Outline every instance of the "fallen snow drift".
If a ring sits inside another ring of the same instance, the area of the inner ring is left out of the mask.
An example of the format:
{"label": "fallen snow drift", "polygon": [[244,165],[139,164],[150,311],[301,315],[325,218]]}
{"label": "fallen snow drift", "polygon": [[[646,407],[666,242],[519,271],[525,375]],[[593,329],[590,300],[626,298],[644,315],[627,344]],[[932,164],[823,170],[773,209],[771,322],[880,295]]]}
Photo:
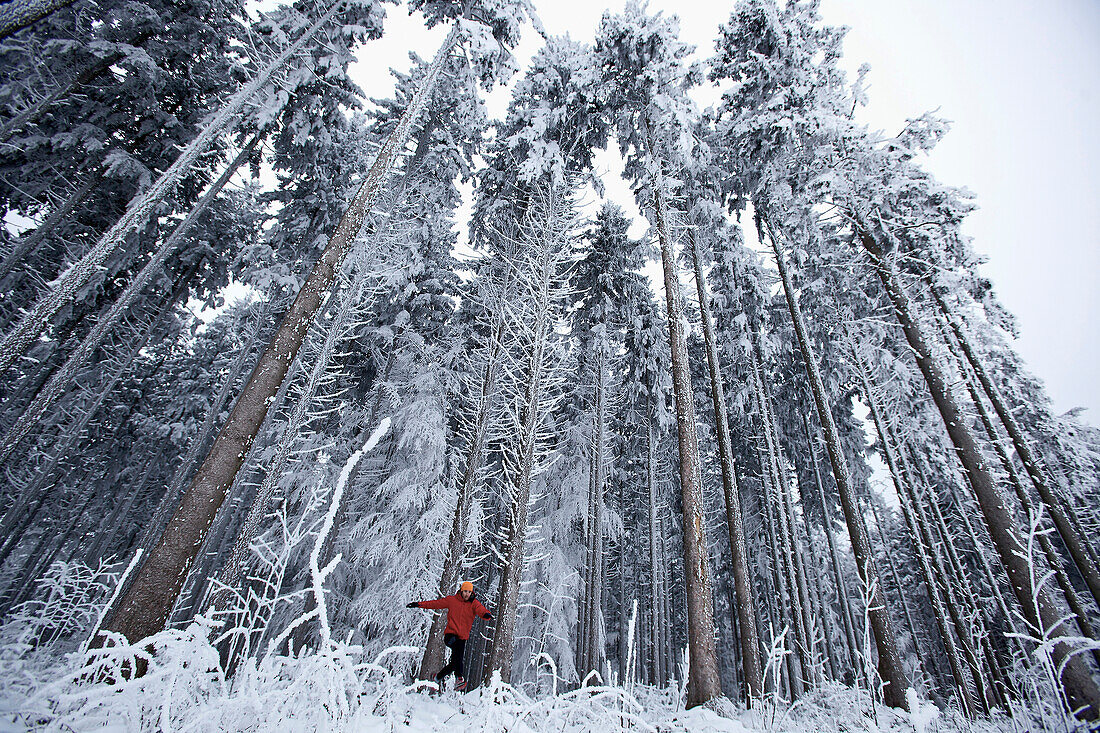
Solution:
{"label": "fallen snow drift", "polygon": [[[358,647],[334,643],[329,651],[292,657],[270,655],[244,663],[230,682],[223,674],[216,649],[207,641],[207,629],[197,623],[183,631],[166,631],[152,638],[157,652],[150,656],[142,648],[122,643],[94,653],[90,669],[78,653],[62,658],[8,642],[0,652],[0,731],[344,731],[348,732],[466,730],[518,733],[540,731],[690,731],[694,733],[742,733],[746,731],[1012,731],[1009,719],[966,724],[959,716],[914,699],[916,714],[907,714],[872,705],[865,692],[836,685],[822,687],[792,706],[781,703],[748,712],[723,699],[711,708],[683,709],[683,689],[670,688],[599,686],[536,696],[497,681],[465,694],[448,691],[432,695],[421,683],[409,683],[408,670],[421,652],[415,647],[393,647],[371,662],[363,659]],[[117,678],[139,659],[148,662],[145,676],[112,684],[97,680]]]}

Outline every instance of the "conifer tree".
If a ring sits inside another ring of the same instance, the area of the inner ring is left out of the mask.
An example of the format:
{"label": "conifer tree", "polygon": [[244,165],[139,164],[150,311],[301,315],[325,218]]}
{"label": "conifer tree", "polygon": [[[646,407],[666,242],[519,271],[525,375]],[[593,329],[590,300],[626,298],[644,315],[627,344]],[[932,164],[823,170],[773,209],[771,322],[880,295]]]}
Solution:
{"label": "conifer tree", "polygon": [[661,250],[668,314],[669,339],[680,452],[680,477],[683,500],[684,558],[691,662],[688,689],[688,706],[700,705],[721,694],[714,636],[713,601],[703,518],[703,501],[698,440],[688,358],[681,289],[674,250],[670,179],[691,153],[689,128],[683,122],[694,114],[686,92],[694,77],[682,60],[691,50],[677,39],[676,21],[647,15],[638,6],[629,4],[623,16],[604,16],[597,39],[597,57],[604,75],[602,83],[608,106],[614,111],[616,131],[627,158],[627,172],[633,179],[639,203],[652,223]]}

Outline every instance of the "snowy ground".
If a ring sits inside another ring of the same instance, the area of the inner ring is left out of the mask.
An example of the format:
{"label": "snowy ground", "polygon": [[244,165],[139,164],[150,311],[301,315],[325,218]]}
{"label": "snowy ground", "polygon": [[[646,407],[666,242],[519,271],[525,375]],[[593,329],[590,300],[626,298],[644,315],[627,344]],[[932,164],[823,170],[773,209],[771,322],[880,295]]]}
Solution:
{"label": "snowy ground", "polygon": [[913,714],[872,706],[865,692],[839,686],[823,686],[793,705],[782,704],[748,712],[723,699],[711,708],[683,709],[683,690],[672,686],[662,690],[645,686],[597,687],[533,696],[499,683],[463,694],[447,690],[435,695],[409,682],[405,672],[420,650],[409,647],[393,648],[376,660],[365,662],[356,648],[336,644],[326,653],[293,658],[272,656],[242,667],[229,685],[220,670],[217,653],[196,625],[185,632],[165,632],[155,637],[161,651],[149,660],[149,672],[139,679],[110,684],[94,680],[116,673],[142,653],[136,647],[118,647],[99,657],[98,676],[79,666],[76,653],[62,659],[7,642],[0,651],[0,731],[345,731],[349,733],[455,730],[519,733],[550,731],[646,731],[708,733],[835,731],[917,731],[1003,731],[1042,730],[1050,724],[1041,718],[968,722],[952,712],[941,712],[929,703],[917,701]]}

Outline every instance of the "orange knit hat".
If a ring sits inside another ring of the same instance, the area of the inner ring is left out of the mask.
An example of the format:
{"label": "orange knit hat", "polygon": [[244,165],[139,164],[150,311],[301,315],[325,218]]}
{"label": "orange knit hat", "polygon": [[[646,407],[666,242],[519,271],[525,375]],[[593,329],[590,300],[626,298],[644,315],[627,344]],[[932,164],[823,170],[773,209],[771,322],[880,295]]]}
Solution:
{"label": "orange knit hat", "polygon": [[461,583],[460,591],[473,591],[474,587],[472,582],[466,581]]}

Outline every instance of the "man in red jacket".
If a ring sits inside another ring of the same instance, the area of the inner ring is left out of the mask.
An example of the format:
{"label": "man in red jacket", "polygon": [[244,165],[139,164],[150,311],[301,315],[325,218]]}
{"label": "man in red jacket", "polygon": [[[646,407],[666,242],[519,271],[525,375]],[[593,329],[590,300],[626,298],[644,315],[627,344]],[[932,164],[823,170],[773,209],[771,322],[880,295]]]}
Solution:
{"label": "man in red jacket", "polygon": [[467,688],[464,676],[463,658],[466,642],[469,638],[475,615],[487,619],[493,618],[488,609],[474,597],[472,583],[467,581],[462,583],[457,594],[429,601],[411,601],[406,607],[440,610],[447,609],[447,622],[444,632],[444,644],[452,649],[450,662],[436,674],[436,679],[441,681],[453,671],[456,676],[455,690],[463,691]]}

